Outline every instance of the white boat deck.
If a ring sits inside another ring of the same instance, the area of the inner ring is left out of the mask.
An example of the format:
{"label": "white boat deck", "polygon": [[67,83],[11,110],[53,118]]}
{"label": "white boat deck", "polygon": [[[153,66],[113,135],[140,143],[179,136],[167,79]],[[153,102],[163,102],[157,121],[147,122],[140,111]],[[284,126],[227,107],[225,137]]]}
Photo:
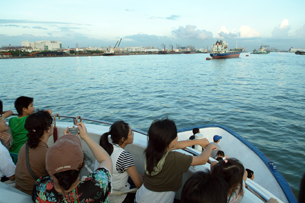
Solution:
{"label": "white boat deck", "polygon": [[[271,173],[268,173],[268,169],[255,154],[252,154],[240,141],[229,134],[229,133],[222,129],[216,128],[210,129],[201,129],[201,133],[205,135],[210,142],[215,134],[221,135],[223,138],[220,144],[222,148],[229,157],[236,157],[240,159],[244,166],[255,171],[255,182],[247,180],[248,185],[257,189],[262,194],[268,198],[272,197],[277,198],[273,195],[277,190],[281,191],[281,188],[275,182]],[[144,150],[147,145],[147,136],[136,132],[134,134],[134,143],[126,147],[126,150],[132,154],[135,162],[136,167],[139,173],[144,173]],[[4,184],[0,184],[0,202],[8,200],[11,202],[32,202],[30,196]],[[99,143],[100,136],[105,132],[109,132],[109,126],[100,124],[96,125],[90,124],[86,124],[89,136],[96,142]],[[82,141],[83,150],[86,155],[86,165],[93,171],[95,159],[91,151],[85,142]],[[183,174],[183,183],[194,173],[199,170],[206,170],[210,168],[209,163],[201,166],[191,166],[187,173]],[[243,203],[262,202],[262,201],[249,191],[245,190],[245,195],[242,201]],[[71,126],[71,123],[65,122],[57,122],[58,137],[63,136],[63,132],[67,126]],[[183,140],[187,139],[192,135],[191,131],[178,133],[179,140]],[[279,202],[288,202],[280,193],[276,195]],[[176,199],[180,199],[182,186],[176,194]],[[48,142],[49,147],[53,144],[53,137],[50,137]],[[182,153],[189,153],[183,150],[178,150]],[[260,187],[262,184],[267,190]],[[244,156],[239,158],[241,152]],[[266,190],[272,191],[272,194]],[[282,197],[285,201],[281,201]]]}

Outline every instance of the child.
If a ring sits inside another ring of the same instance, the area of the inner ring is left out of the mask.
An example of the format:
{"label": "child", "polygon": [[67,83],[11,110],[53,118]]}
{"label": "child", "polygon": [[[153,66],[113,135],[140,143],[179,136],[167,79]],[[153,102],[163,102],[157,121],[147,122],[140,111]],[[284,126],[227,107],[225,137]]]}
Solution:
{"label": "child", "polygon": [[219,158],[225,159],[225,155],[223,151],[221,150],[219,150],[216,154],[215,160],[216,158],[216,161],[218,157]]}
{"label": "child", "polygon": [[[201,135],[200,132],[199,128],[193,128],[193,135],[189,137],[189,140],[200,139],[204,138],[203,137],[202,133]],[[199,145],[194,145],[191,147],[199,151],[203,151],[205,149],[203,148]]]}
{"label": "child", "polygon": [[247,173],[247,177],[252,180],[254,180],[254,172],[252,170],[248,169],[246,169]]}
{"label": "child", "polygon": [[[117,121],[111,125],[110,130],[102,135],[100,139],[100,144],[107,152],[111,157],[113,164],[112,189],[114,191],[122,191],[130,189],[130,186],[127,181],[129,175],[132,180],[134,184],[137,188],[140,188],[142,184],[142,176],[137,172],[132,155],[128,152],[123,149],[128,145],[133,143],[134,134],[131,129],[129,125],[123,121]],[[133,203],[135,193],[128,193],[128,195],[109,195],[109,201],[114,203],[117,202],[126,202],[130,199]],[[110,134],[112,142],[113,143],[109,143],[108,138]],[[96,161],[95,170],[99,163]]]}
{"label": "child", "polygon": [[181,197],[181,203],[200,203],[204,202],[205,203],[227,203],[227,198],[226,198],[228,190],[226,182],[220,177],[213,175],[208,172],[199,171],[201,172],[197,172],[188,179],[185,183],[182,190]]}
{"label": "child", "polygon": [[22,97],[17,98],[15,102],[15,107],[18,113],[18,117],[14,117],[9,120],[9,126],[10,126],[13,139],[13,143],[10,152],[18,154],[20,149],[25,142],[26,142],[28,138],[27,136],[28,132],[24,127],[25,122],[28,116],[34,113],[35,107],[34,109],[33,102],[33,98],[28,97],[24,96],[20,96]]}
{"label": "child", "polygon": [[[195,134],[200,133],[200,132],[199,128],[193,128],[192,133],[193,131],[193,135],[189,137],[189,140],[194,140],[195,138]],[[191,147],[195,149],[195,145],[194,145]]]}
{"label": "child", "polygon": [[[182,178],[184,172],[188,171],[189,167],[192,166],[205,164],[209,159],[212,150],[216,149],[216,145],[209,145],[208,139],[199,139],[182,141],[178,141],[177,130],[175,122],[166,118],[161,120],[155,120],[151,125],[148,131],[148,144],[145,150],[145,159],[146,157],[145,167],[144,184],[137,190],[136,197],[136,202],[140,203],[147,202],[158,202],[163,203],[174,202],[175,193],[182,185]],[[206,148],[201,154],[200,156],[194,156],[186,155],[176,151],[171,151],[175,149],[180,149],[197,144]]]}
{"label": "child", "polygon": [[223,178],[226,182],[228,186],[227,202],[230,203],[236,203],[241,202],[242,199],[244,195],[245,182],[247,177],[245,172],[244,167],[239,160],[233,158],[229,158],[231,159],[221,161],[216,164],[211,168],[212,174]]}

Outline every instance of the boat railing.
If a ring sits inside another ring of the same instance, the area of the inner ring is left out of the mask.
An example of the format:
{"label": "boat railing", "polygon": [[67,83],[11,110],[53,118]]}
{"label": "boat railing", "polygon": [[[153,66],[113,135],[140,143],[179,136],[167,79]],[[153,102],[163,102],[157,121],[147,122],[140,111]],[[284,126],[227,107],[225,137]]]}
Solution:
{"label": "boat railing", "polygon": [[[104,124],[108,125],[112,125],[112,123],[110,122],[99,120],[94,119],[86,118],[79,116],[71,116],[55,114],[51,116],[53,117],[51,118],[54,118],[54,121],[57,122],[56,120],[56,116],[58,119],[63,118],[69,118],[73,119],[73,120],[74,125],[76,120],[77,122],[79,118],[80,121],[84,121],[83,120],[92,122]],[[132,131],[145,135],[146,135],[148,134],[143,131],[136,129],[132,128],[131,127]],[[18,114],[12,114],[12,116],[18,116]]]}

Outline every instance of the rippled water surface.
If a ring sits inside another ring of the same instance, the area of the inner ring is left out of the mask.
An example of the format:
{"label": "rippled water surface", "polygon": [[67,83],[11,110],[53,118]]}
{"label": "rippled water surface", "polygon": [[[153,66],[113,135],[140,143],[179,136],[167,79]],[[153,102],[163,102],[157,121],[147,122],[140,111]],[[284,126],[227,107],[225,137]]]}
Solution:
{"label": "rippled water surface", "polygon": [[34,107],[39,108],[50,108],[57,114],[79,116],[113,122],[121,118],[129,123],[132,127],[147,131],[151,122],[155,119],[167,116],[175,121],[178,128],[217,123],[227,126],[251,142],[272,160],[290,184],[297,197],[300,180],[304,172],[305,124],[305,57],[288,53],[272,53],[267,55],[251,55],[247,58],[245,54],[236,59],[216,60],[206,61],[207,54],[179,55],[152,55],[136,56],[45,58],[13,59],[0,60],[1,99],[4,103],[5,110],[14,109],[14,102],[16,98],[22,95],[34,97]]}

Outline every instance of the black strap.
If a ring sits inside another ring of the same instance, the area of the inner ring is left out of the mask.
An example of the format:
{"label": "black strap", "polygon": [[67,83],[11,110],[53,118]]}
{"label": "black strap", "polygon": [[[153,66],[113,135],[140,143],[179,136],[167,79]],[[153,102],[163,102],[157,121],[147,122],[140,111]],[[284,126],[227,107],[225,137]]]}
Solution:
{"label": "black strap", "polygon": [[35,175],[30,166],[29,159],[29,147],[27,142],[26,144],[26,162],[27,168],[31,176],[36,180],[39,178]]}

